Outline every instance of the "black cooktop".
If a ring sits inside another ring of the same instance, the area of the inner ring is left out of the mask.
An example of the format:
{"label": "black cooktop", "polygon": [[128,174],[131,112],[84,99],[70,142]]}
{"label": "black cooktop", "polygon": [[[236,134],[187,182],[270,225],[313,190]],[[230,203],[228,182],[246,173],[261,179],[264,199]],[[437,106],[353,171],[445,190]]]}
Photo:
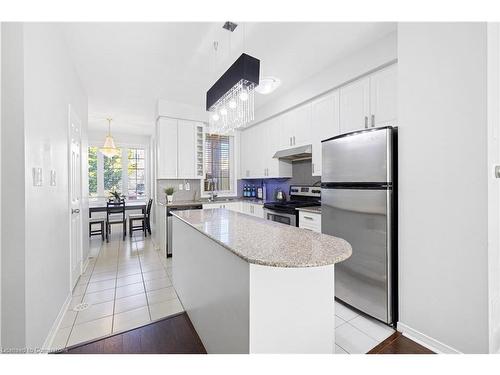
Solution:
{"label": "black cooktop", "polygon": [[278,201],[265,203],[264,206],[265,208],[278,211],[286,211],[295,212],[295,208],[305,207],[316,206],[320,206],[321,204],[320,202],[314,201],[290,200],[292,201]]}

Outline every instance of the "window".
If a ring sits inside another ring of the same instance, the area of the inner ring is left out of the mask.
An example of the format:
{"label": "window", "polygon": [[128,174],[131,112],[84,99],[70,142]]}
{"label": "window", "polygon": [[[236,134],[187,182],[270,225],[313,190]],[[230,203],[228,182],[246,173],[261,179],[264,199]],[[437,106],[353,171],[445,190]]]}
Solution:
{"label": "window", "polygon": [[117,191],[127,197],[127,199],[143,199],[147,198],[146,167],[146,149],[138,147],[125,147],[119,148],[119,154],[110,158],[103,155],[99,150],[99,146],[90,146],[88,149],[88,167],[89,189],[89,196],[96,198],[105,198],[109,197],[112,191]]}
{"label": "window", "polygon": [[145,160],[144,149],[130,148],[128,151],[128,195],[130,199],[135,199],[143,197],[145,194]]}
{"label": "window", "polygon": [[98,177],[97,173],[98,169],[98,147],[89,147],[88,152],[88,168],[89,190],[89,197],[98,197]]}
{"label": "window", "polygon": [[212,191],[230,193],[234,192],[234,185],[232,156],[233,152],[232,147],[233,141],[233,137],[213,134],[205,134],[205,156],[204,161],[205,177],[203,185],[203,189],[205,192]]}
{"label": "window", "polygon": [[121,150],[120,150],[119,154],[110,158],[103,155],[104,161],[104,194],[106,197],[110,195],[111,192],[115,191],[123,193],[122,184],[122,171]]}

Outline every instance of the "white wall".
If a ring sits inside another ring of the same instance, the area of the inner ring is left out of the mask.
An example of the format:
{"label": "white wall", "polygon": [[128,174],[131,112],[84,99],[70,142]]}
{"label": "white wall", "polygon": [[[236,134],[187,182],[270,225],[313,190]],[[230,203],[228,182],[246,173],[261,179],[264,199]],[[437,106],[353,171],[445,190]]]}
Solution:
{"label": "white wall", "polygon": [[[76,73],[58,24],[28,23],[8,26],[12,31],[4,41],[12,44],[25,55],[17,56],[16,62],[19,70],[16,77],[9,77],[17,87],[24,88],[23,97],[9,95],[7,99],[16,104],[24,118],[6,128],[17,133],[2,136],[2,140],[9,145],[9,150],[3,150],[4,156],[8,154],[10,167],[23,175],[18,177],[9,175],[9,184],[4,184],[2,193],[17,206],[18,215],[25,212],[25,218],[18,221],[8,218],[20,233],[17,239],[8,233],[15,245],[4,252],[3,273],[3,292],[9,294],[9,299],[21,305],[13,311],[15,307],[5,300],[8,308],[4,306],[3,327],[9,327],[15,322],[15,328],[3,332],[3,346],[8,347],[15,346],[33,348],[40,348],[46,339],[64,303],[71,293],[69,278],[68,143],[68,109],[70,104],[83,123],[82,136],[86,137],[87,119],[87,98]],[[43,187],[33,187],[31,173],[34,166],[43,167]],[[51,169],[56,169],[57,185],[52,187],[48,184]],[[26,258],[5,262],[6,258],[13,258],[15,254]],[[23,303],[19,302],[10,294],[17,294]],[[4,217],[3,230],[8,230]],[[86,217],[88,210],[84,208],[82,215]],[[82,237],[86,240],[86,224]],[[8,175],[2,167],[3,177]],[[3,61],[7,60],[4,49]],[[22,275],[22,280],[15,282]]]}
{"label": "white wall", "polygon": [[276,90],[276,99],[256,109],[254,125],[268,118],[276,115],[344,84],[396,60],[397,58],[397,33],[391,33],[377,42],[369,45],[363,49],[338,61],[325,70],[308,78],[288,92],[284,94]]}
{"label": "white wall", "polygon": [[25,324],[24,320],[25,304],[25,234],[24,230],[25,214],[25,203],[24,196],[25,174],[24,170],[25,156],[24,133],[24,91],[23,82],[24,78],[23,65],[24,56],[23,39],[23,28],[21,24],[13,23],[2,23],[2,109],[1,146],[2,200],[1,212],[2,218],[2,233],[1,237],[2,245],[2,284],[2,347],[24,347],[25,341]]}
{"label": "white wall", "polygon": [[456,350],[468,353],[488,353],[488,257],[487,175],[487,138],[486,23],[400,23],[398,29],[399,119],[399,264],[400,330],[426,335],[420,337],[434,344],[442,351]]}

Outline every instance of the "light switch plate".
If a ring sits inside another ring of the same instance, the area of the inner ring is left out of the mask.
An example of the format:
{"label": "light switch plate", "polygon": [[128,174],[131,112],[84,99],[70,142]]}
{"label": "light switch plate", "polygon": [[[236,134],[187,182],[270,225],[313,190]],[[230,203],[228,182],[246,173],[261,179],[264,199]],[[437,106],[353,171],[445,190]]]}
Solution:
{"label": "light switch plate", "polygon": [[33,180],[33,186],[34,186],[38,187],[43,186],[42,169],[43,168],[38,167],[34,167],[32,168]]}
{"label": "light switch plate", "polygon": [[56,170],[54,169],[53,168],[50,172],[50,186],[56,186]]}

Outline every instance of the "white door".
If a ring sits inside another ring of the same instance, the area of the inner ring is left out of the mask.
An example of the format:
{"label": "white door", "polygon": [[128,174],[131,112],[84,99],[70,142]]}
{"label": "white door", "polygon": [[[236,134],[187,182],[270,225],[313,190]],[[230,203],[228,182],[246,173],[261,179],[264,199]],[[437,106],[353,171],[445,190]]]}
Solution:
{"label": "white door", "polygon": [[341,133],[346,133],[366,128],[369,126],[369,119],[370,111],[369,104],[370,82],[370,78],[366,77],[358,80],[344,87],[340,88],[340,129]]}
{"label": "white door", "polygon": [[318,99],[312,103],[312,117],[311,126],[313,138],[312,147],[312,175],[317,176],[321,176],[322,172],[322,150],[321,141],[339,134],[339,91],[335,91]]}
{"label": "white door", "polygon": [[182,120],[178,120],[178,178],[185,178],[192,179],[196,178],[196,130],[194,122]]}
{"label": "white door", "polygon": [[397,65],[392,65],[373,74],[370,78],[370,109],[371,115],[369,121],[370,127],[388,126],[389,125],[394,126],[397,119]]}
{"label": "white door", "polygon": [[81,174],[82,170],[81,161],[81,123],[70,106],[69,113],[69,194],[70,200],[69,204],[70,226],[70,286],[72,290],[82,272],[82,216],[81,212],[82,208],[82,181]]}

